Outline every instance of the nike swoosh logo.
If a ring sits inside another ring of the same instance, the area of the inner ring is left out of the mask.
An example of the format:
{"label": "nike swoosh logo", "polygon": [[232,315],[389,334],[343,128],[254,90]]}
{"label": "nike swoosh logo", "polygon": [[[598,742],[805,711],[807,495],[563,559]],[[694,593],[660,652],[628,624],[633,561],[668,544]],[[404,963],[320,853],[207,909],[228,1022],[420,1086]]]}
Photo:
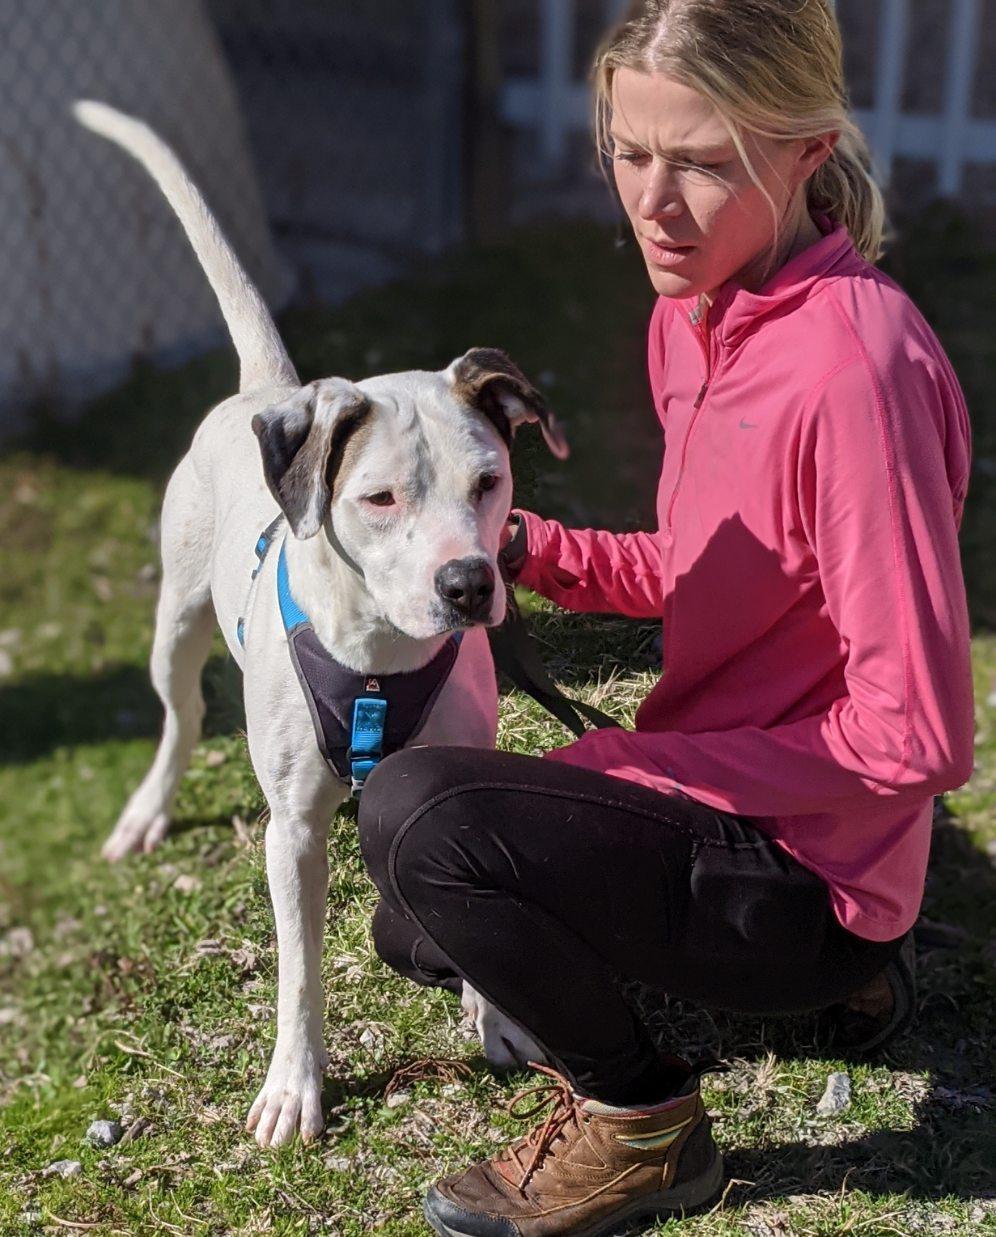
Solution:
{"label": "nike swoosh logo", "polygon": [[739,423],[739,427],[742,429],[758,428],[758,423],[747,423],[742,417]]}

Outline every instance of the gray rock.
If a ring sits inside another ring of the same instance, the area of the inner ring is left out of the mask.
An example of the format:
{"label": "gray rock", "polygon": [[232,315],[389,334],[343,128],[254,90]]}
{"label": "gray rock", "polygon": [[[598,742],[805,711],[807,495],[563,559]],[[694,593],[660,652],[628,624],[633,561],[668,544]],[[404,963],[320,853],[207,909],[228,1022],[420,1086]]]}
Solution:
{"label": "gray rock", "polygon": [[837,1114],[848,1108],[851,1102],[851,1080],[847,1073],[835,1072],[828,1075],[825,1092],[817,1104],[816,1111],[819,1116],[829,1116]]}
{"label": "gray rock", "polygon": [[88,1141],[95,1146],[104,1147],[110,1147],[115,1145],[121,1140],[123,1132],[121,1124],[117,1121],[107,1120],[94,1120],[89,1126],[84,1137]]}
{"label": "gray rock", "polygon": [[78,1175],[82,1172],[82,1167],[79,1161],[66,1159],[56,1161],[47,1166],[43,1171],[43,1176],[53,1176],[57,1175],[64,1178],[70,1178]]}
{"label": "gray rock", "polygon": [[373,1028],[367,1026],[362,1032],[359,1037],[359,1041],[363,1046],[369,1050],[373,1050],[378,1045],[378,1037]]}

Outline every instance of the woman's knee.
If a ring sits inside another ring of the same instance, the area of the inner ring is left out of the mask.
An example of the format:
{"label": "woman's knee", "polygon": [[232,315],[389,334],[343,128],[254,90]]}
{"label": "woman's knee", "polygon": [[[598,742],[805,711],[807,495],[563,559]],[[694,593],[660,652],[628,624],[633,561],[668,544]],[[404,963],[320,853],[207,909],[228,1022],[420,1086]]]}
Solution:
{"label": "woman's knee", "polygon": [[392,866],[397,860],[399,835],[411,828],[443,796],[451,794],[474,776],[474,756],[478,757],[482,754],[471,749],[438,747],[420,747],[401,750],[383,760],[369,777],[360,798],[358,823],[361,854],[374,881],[383,893],[393,878]]}
{"label": "woman's knee", "polygon": [[449,961],[413,921],[395,911],[382,900],[376,907],[371,924],[371,933],[375,950],[379,958],[397,973],[421,985],[441,987],[459,992],[461,982]]}
{"label": "woman's knee", "polygon": [[380,959],[395,971],[410,978],[415,970],[413,953],[418,931],[414,924],[381,900],[376,906],[371,924],[371,934],[375,951]]}

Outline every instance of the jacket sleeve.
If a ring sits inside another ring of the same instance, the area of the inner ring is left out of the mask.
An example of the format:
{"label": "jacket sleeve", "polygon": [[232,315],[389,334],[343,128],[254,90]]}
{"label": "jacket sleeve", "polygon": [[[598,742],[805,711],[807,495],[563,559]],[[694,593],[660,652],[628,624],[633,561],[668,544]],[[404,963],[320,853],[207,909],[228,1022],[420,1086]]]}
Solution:
{"label": "jacket sleeve", "polygon": [[972,774],[974,725],[969,626],[957,535],[969,472],[970,433],[963,399],[951,372],[930,361],[897,361],[897,372],[888,374],[888,395],[864,356],[860,354],[836,369],[813,395],[803,425],[796,471],[799,520],[815,559],[828,613],[845,647],[845,692],[825,713],[767,729],[750,727],[707,733],[601,731],[549,756],[687,794],[716,808],[746,815],[798,815],[870,804],[880,797],[922,799],[963,784]]}
{"label": "jacket sleeve", "polygon": [[663,606],[660,550],[656,534],[644,532],[624,533],[587,529],[568,529],[558,522],[543,519],[528,511],[515,511],[526,528],[526,557],[516,580],[567,609],[584,612],[610,612],[637,618],[660,618]]}

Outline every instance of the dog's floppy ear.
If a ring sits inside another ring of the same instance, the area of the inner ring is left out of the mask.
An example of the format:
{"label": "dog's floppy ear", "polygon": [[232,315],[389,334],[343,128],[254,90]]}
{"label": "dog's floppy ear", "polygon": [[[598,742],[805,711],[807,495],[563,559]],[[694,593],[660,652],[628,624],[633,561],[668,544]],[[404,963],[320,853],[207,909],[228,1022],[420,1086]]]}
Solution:
{"label": "dog's floppy ear", "polygon": [[364,393],[347,380],[332,378],[314,382],[298,390],[282,402],[252,417],[252,428],[259,440],[267,485],[279,504],[295,536],[304,539],[315,535],[322,526],[331,501],[335,473],[347,438],[369,413],[371,405]]}
{"label": "dog's floppy ear", "polygon": [[558,459],[568,458],[569,447],[555,416],[549,409],[543,397],[503,350],[477,347],[470,350],[452,363],[447,371],[457,397],[487,416],[508,444],[518,425],[526,421],[538,423],[547,446]]}

